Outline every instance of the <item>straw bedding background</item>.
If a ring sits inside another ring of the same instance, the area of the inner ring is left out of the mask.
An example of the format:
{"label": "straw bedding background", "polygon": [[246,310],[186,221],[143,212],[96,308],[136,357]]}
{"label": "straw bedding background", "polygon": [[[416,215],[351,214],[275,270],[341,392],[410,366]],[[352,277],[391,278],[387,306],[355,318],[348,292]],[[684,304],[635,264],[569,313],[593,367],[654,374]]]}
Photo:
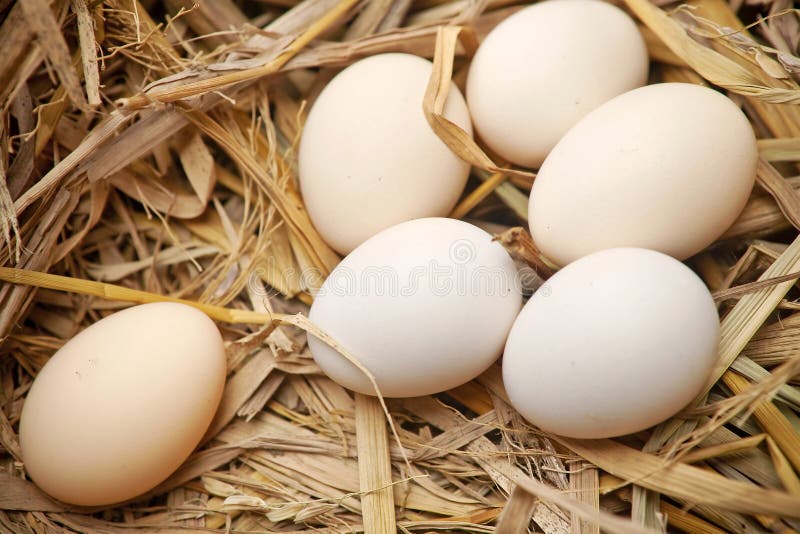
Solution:
{"label": "straw bedding background", "polygon": [[[438,118],[438,98],[452,81],[463,84],[469,55],[485,32],[520,7],[515,1],[374,0],[369,2],[316,0],[0,0],[0,230],[0,432],[0,532],[21,532],[388,532],[394,520],[402,532],[613,532],[669,529],[696,532],[787,532],[800,527],[800,308],[796,286],[800,271],[800,87],[800,19],[789,0],[700,0],[684,5],[627,0],[623,5],[636,17],[650,49],[653,81],[681,81],[719,86],[744,108],[761,140],[758,185],[745,210],[720,243],[690,261],[717,297],[723,319],[719,366],[707,396],[655,429],[619,440],[580,441],[545,435],[527,425],[506,402],[497,366],[469,384],[438,396],[386,402],[400,443],[389,429],[380,404],[350,393],[322,376],[305,348],[306,313],[313,290],[339,261],[310,224],[296,188],[295,148],[308,104],[337,70],[361,56],[401,50],[437,59],[425,109],[440,136],[475,167],[470,187],[453,215],[495,223],[507,248],[547,276],[548,272],[523,230],[531,174],[497,171],[503,166]],[[229,373],[224,399],[205,443],[176,473],[145,498],[104,510],[81,510],[52,501],[25,479],[16,433],[22,404],[34,376],[64,341],[108,312],[162,296],[204,303],[228,340]],[[286,276],[306,270],[316,277]],[[62,275],[48,277],[14,269]]]}

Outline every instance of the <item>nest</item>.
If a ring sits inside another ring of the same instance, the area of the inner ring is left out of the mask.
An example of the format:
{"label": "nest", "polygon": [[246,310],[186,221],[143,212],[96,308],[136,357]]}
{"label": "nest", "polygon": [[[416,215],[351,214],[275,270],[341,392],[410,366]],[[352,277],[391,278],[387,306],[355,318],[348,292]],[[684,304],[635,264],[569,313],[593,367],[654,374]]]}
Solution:
{"label": "nest", "polygon": [[[204,0],[0,0],[0,148],[0,217],[4,245],[0,261],[0,532],[383,532],[398,531],[521,532],[635,532],[665,529],[704,533],[800,529],[800,318],[796,280],[800,271],[800,176],[796,176],[800,159],[800,21],[789,0],[699,0],[683,5],[624,0],[648,42],[654,80],[715,85],[743,107],[759,137],[758,185],[741,216],[718,243],[689,261],[716,296],[723,321],[718,366],[706,395],[673,418],[648,431],[614,440],[581,441],[549,435],[529,426],[508,404],[496,366],[470,383],[437,396],[383,402],[350,393],[323,376],[308,354],[304,333],[315,329],[304,317],[314,291],[339,260],[311,225],[296,186],[295,151],[307,106],[339,68],[368,55],[397,50],[436,59],[424,109],[432,126],[454,151],[474,166],[469,188],[452,215],[494,223],[506,248],[545,276],[550,272],[523,229],[532,174],[504,166],[440,116],[442,96],[451,83],[462,84],[471,54],[483,34],[521,7],[516,1],[373,0]],[[19,415],[31,382],[54,351],[83,328],[131,302],[191,300],[217,321],[227,341],[228,377],[223,402],[208,432],[211,439],[156,489],[140,499],[103,509],[81,509],[51,500],[26,479],[17,437]],[[323,274],[316,280],[285,275],[309,270]]]}

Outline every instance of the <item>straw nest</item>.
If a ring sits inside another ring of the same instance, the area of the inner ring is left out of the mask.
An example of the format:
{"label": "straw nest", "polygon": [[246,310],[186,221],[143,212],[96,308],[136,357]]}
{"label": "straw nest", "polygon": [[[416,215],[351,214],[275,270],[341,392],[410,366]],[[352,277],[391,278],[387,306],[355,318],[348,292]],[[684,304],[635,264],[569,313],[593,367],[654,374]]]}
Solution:
{"label": "straw nest", "polygon": [[[786,531],[800,527],[800,355],[800,315],[795,286],[800,268],[800,176],[796,176],[800,159],[800,20],[790,0],[700,0],[684,5],[625,0],[648,42],[654,80],[713,84],[744,108],[760,138],[759,184],[739,220],[715,246],[689,261],[716,295],[722,319],[719,365],[705,395],[672,419],[647,432],[615,440],[580,441],[547,435],[527,425],[508,405],[496,366],[471,383],[437,396],[387,402],[390,426],[379,401],[351,394],[320,374],[305,346],[305,331],[315,328],[302,318],[319,280],[284,276],[292,269],[329,273],[339,259],[321,240],[304,211],[295,180],[295,150],[307,105],[338,69],[362,56],[398,50],[436,59],[424,110],[439,135],[474,168],[470,188],[452,215],[507,225],[500,239],[518,257],[549,273],[522,227],[532,174],[503,166],[438,115],[449,83],[462,83],[470,56],[482,35],[519,7],[515,1],[356,0],[163,0],[0,0],[0,147],[0,205],[3,243],[0,259],[0,530],[8,532],[360,532],[423,531],[520,532],[634,532],[667,528],[697,532]],[[26,479],[16,436],[20,411],[33,378],[56,349],[85,326],[124,305],[176,297],[198,303],[218,321],[228,342],[229,373],[223,402],[209,433],[214,437],[153,492],[136,501],[101,510],[78,509],[50,500]]]}

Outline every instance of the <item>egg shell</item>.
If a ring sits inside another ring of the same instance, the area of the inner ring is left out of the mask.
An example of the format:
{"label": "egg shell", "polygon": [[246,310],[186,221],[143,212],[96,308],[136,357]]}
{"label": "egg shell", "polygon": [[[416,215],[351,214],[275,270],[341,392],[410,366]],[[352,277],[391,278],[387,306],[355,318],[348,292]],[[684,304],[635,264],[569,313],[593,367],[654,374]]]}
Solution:
{"label": "egg shell", "polygon": [[[366,241],[343,260],[325,281],[310,310],[309,319],[340,343],[374,375],[382,395],[389,397],[411,397],[443,391],[465,383],[485,370],[500,354],[510,327],[521,306],[516,267],[506,251],[486,232],[466,222],[443,218],[427,218],[402,223],[385,230]],[[314,336],[309,336],[308,343],[317,365],[333,380],[350,389],[369,395],[377,394],[366,376],[336,351]]]}
{"label": "egg shell", "polygon": [[[426,121],[423,110],[423,100],[433,64],[428,60],[409,54],[391,53],[372,56],[354,63],[331,80],[314,103],[304,127],[299,150],[299,180],[304,201],[311,219],[325,241],[338,252],[346,254],[377,232],[395,224],[416,218],[448,215],[465,187],[470,166],[458,158],[436,135]],[[444,116],[471,134],[471,124],[466,104],[459,90],[453,85],[446,101]]]}
{"label": "egg shell", "polygon": [[588,115],[569,131],[552,151],[538,173],[531,192],[529,208],[529,224],[534,241],[544,254],[559,265],[565,265],[584,255],[607,248],[626,246],[649,248],[666,253],[678,259],[684,259],[708,247],[733,223],[745,205],[754,184],[758,154],[753,131],[746,117],[733,102],[717,91],[694,84],[666,83],[639,88],[611,100]]}
{"label": "egg shell", "polygon": [[591,254],[565,267],[548,280],[527,302],[510,332],[503,357],[503,382],[512,404],[521,415],[544,430],[560,435],[578,438],[602,438],[628,434],[648,428],[675,414],[697,396],[708,379],[716,359],[719,330],[718,315],[712,298],[703,282],[687,267],[675,259],[655,251],[633,248],[615,248]]}
{"label": "egg shell", "polygon": [[169,476],[189,455],[198,444],[214,415],[222,395],[226,372],[226,361],[222,339],[216,326],[206,315],[192,307],[175,303],[152,303],[133,307],[113,314],[86,328],[59,349],[36,376],[22,410],[20,426],[20,443],[26,471],[39,487],[57,499],[79,505],[98,506],[124,501],[150,490]]}
{"label": "egg shell", "polygon": [[513,14],[495,27],[482,42],[470,66],[466,91],[469,108],[476,131],[489,147],[505,159],[522,166],[538,167],[565,132],[587,113],[609,99],[645,83],[648,75],[648,56],[645,44],[634,22],[625,12],[610,4],[594,0],[552,0],[538,3]]}

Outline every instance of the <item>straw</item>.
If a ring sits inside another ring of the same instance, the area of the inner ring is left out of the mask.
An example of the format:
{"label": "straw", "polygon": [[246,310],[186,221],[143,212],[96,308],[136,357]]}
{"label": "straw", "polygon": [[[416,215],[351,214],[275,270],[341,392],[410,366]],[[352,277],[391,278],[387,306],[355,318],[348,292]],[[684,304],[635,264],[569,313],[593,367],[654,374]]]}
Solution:
{"label": "straw", "polygon": [[[470,183],[450,214],[491,228],[513,259],[532,268],[531,290],[557,271],[527,232],[528,199],[537,170],[511,167],[442,115],[448,93],[464,86],[471,58],[489,30],[524,6],[511,0],[266,0],[262,1],[104,0],[0,0],[0,235],[0,531],[17,532],[527,532],[656,532],[664,528],[703,533],[800,530],[800,319],[797,284],[800,271],[800,73],[798,13],[787,0],[768,0],[755,4],[709,0],[678,3],[624,0],[648,46],[652,82],[700,83],[718,89],[742,107],[759,139],[758,183],[739,218],[714,245],[688,261],[712,289],[722,322],[717,364],[702,394],[673,418],[630,437],[589,441],[552,436],[527,423],[509,404],[497,363],[475,380],[445,393],[411,399],[384,399],[373,376],[349,350],[308,320],[309,305],[341,258],[324,241],[306,211],[297,179],[297,152],[306,115],[317,94],[337,71],[364,56],[401,51],[430,59],[434,67],[419,110],[447,147],[472,166]],[[21,410],[36,375],[59,348],[84,328],[129,305],[173,301],[198,308],[216,321],[225,340],[228,370],[223,400],[200,445],[173,474],[146,494],[102,510],[73,507],[49,498],[30,481],[18,437]],[[308,334],[330,344],[369,378],[377,396],[355,395],[325,376],[310,355]]]}

